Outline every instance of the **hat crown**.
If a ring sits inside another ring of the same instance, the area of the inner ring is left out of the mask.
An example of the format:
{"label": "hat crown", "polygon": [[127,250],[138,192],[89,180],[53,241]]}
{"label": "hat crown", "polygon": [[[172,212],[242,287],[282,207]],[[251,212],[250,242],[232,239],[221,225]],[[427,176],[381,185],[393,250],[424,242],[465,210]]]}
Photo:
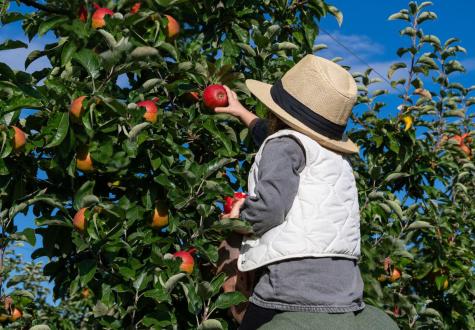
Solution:
{"label": "hat crown", "polygon": [[326,59],[309,54],[301,60],[282,77],[282,84],[285,90],[296,99],[312,111],[322,116],[333,123],[340,125],[346,125],[356,100],[357,92],[357,87],[354,79],[349,72],[339,65]]}

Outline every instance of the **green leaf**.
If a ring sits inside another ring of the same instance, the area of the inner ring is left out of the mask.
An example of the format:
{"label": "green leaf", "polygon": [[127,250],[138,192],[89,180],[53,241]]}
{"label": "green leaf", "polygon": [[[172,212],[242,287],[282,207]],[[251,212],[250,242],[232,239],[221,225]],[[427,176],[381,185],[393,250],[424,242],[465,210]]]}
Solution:
{"label": "green leaf", "polygon": [[33,300],[35,299],[35,295],[31,292],[27,290],[16,290],[9,294],[12,296],[17,297],[23,297],[27,298],[31,300]]}
{"label": "green leaf", "polygon": [[99,300],[93,308],[93,315],[96,317],[101,317],[107,315],[109,311],[108,307],[101,301]]}
{"label": "green leaf", "polygon": [[200,297],[204,299],[206,299],[210,298],[213,294],[213,289],[209,282],[204,281],[199,283],[197,292]]}
{"label": "green leaf", "polygon": [[254,57],[256,56],[256,52],[255,51],[250,45],[243,43],[237,43],[238,46],[246,52],[248,56]]}
{"label": "green leaf", "polygon": [[94,51],[87,49],[83,49],[73,55],[73,57],[76,60],[84,67],[91,77],[92,79],[96,79],[99,75],[101,67],[101,59]]}
{"label": "green leaf", "polygon": [[388,78],[391,79],[392,79],[392,77],[397,70],[402,68],[406,68],[408,66],[405,63],[399,62],[391,65],[387,73]]}
{"label": "green leaf", "polygon": [[71,62],[72,59],[77,50],[77,47],[75,43],[73,42],[67,42],[63,47],[61,55],[61,64],[64,66]]}
{"label": "green leaf", "polygon": [[392,181],[393,180],[397,180],[397,179],[410,176],[408,173],[392,173],[386,177],[385,181],[388,182]]}
{"label": "green leaf", "polygon": [[135,60],[136,60],[152,56],[156,56],[159,54],[157,49],[152,47],[146,46],[141,46],[143,47],[138,47],[132,51],[132,52],[130,55],[131,58]]}
{"label": "green leaf", "polygon": [[226,309],[230,307],[247,301],[247,299],[242,293],[238,292],[228,292],[222,294],[218,296],[218,299],[214,302],[213,307],[214,308],[222,309]]}
{"label": "green leaf", "polygon": [[138,291],[140,291],[147,284],[149,280],[147,280],[147,273],[143,271],[142,271],[137,278],[133,283],[133,287]]}
{"label": "green leaf", "polygon": [[411,27],[407,27],[399,31],[401,35],[406,35],[410,37],[415,37],[417,33],[417,30],[415,28]]}
{"label": "green leaf", "polygon": [[171,292],[177,284],[180,281],[187,276],[185,273],[180,273],[172,276],[167,280],[164,286],[164,288],[168,291],[166,292]]}
{"label": "green leaf", "polygon": [[130,131],[129,134],[129,138],[131,139],[135,139],[139,133],[152,124],[148,123],[150,122],[146,122],[135,125]]}
{"label": "green leaf", "polygon": [[200,324],[198,328],[200,330],[220,330],[224,329],[220,321],[219,321],[215,319],[207,319]]}
{"label": "green leaf", "polygon": [[222,286],[226,280],[227,277],[225,273],[221,273],[216,276],[213,279],[210,284],[212,289],[213,295],[218,294]]}
{"label": "green leaf", "polygon": [[78,264],[80,280],[82,285],[85,286],[91,281],[95,274],[97,268],[95,260],[89,259],[85,259],[87,260],[83,260]]}
{"label": "green leaf", "polygon": [[97,31],[103,36],[107,43],[110,48],[113,48],[117,47],[117,42],[112,34],[103,29],[101,29]]}
{"label": "green leaf", "polygon": [[178,54],[175,48],[172,44],[164,42],[158,45],[158,48],[163,50],[167,52],[176,60],[178,60]]}
{"label": "green leaf", "polygon": [[396,214],[401,220],[403,217],[403,212],[401,208],[400,204],[395,201],[390,200],[386,200],[386,205],[387,203]]}
{"label": "green leaf", "polygon": [[29,330],[51,330],[51,329],[48,325],[44,325],[45,324],[41,325],[36,325],[30,328]]}
{"label": "green leaf", "polygon": [[40,24],[38,31],[38,34],[40,37],[56,26],[60,25],[69,21],[68,17],[61,16],[63,17],[54,17]]}
{"label": "green leaf", "polygon": [[425,308],[421,313],[421,315],[425,315],[435,317],[440,319],[442,318],[440,313],[435,309],[431,308]]}
{"label": "green leaf", "polygon": [[143,293],[145,294],[142,294],[146,297],[151,298],[155,300],[159,303],[166,301],[169,299],[169,296],[167,292],[161,288],[157,288],[155,289],[149,290]]}
{"label": "green leaf", "polygon": [[276,50],[298,50],[299,48],[298,46],[291,42],[280,42],[282,43],[277,43],[273,45],[273,49]]}
{"label": "green leaf", "polygon": [[409,230],[413,230],[427,228],[433,228],[433,225],[425,221],[421,221],[417,220],[419,221],[415,221],[410,224],[407,229]]}
{"label": "green leaf", "polygon": [[418,23],[416,24],[421,24],[426,21],[429,20],[435,20],[437,19],[437,15],[433,12],[427,11],[428,12],[424,12],[419,15],[416,21]]}
{"label": "green leaf", "polygon": [[6,12],[2,12],[0,16],[0,21],[5,25],[10,24],[10,23],[25,19],[26,16],[19,12],[8,11]]}
{"label": "green leaf", "polygon": [[409,15],[405,13],[398,12],[398,13],[393,14],[388,17],[388,20],[404,20],[409,22],[410,20]]}
{"label": "green leaf", "polygon": [[11,40],[9,39],[0,44],[0,51],[7,50],[22,48],[28,48],[28,45],[18,40]]}
{"label": "green leaf", "polygon": [[59,122],[57,127],[56,128],[56,132],[51,141],[45,148],[50,148],[55,147],[59,145],[63,142],[67,135],[69,131],[69,113],[64,112],[66,113],[58,114],[55,116],[59,118]]}
{"label": "green leaf", "polygon": [[27,242],[32,246],[35,246],[36,242],[36,237],[35,230],[31,228],[26,228],[28,229],[24,229],[22,232],[18,232],[17,235],[19,235],[22,239],[23,240]]}
{"label": "green leaf", "polygon": [[341,26],[343,22],[343,13],[337,8],[335,6],[329,5],[327,8],[330,13],[334,16],[337,21],[338,24],[341,28]]}
{"label": "green leaf", "polygon": [[26,60],[25,61],[25,68],[28,68],[30,64],[39,58],[40,58],[46,55],[46,53],[42,51],[36,50],[34,50],[28,55]]}
{"label": "green leaf", "polygon": [[78,210],[83,207],[83,201],[84,197],[89,195],[93,195],[93,190],[95,185],[95,181],[86,181],[76,192],[75,196],[74,197],[74,207],[77,211]]}
{"label": "green leaf", "polygon": [[217,128],[215,123],[213,119],[210,118],[204,122],[203,127],[209,131],[213,136],[223,143],[228,155],[232,155],[233,153],[232,145],[231,141],[228,136]]}

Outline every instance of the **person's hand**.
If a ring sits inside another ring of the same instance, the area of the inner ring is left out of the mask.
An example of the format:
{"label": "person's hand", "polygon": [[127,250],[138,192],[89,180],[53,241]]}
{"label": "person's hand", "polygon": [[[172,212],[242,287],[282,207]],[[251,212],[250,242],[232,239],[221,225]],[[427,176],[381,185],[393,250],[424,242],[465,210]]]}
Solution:
{"label": "person's hand", "polygon": [[228,102],[228,106],[226,107],[217,107],[213,110],[217,113],[226,113],[232,115],[236,117],[240,117],[244,114],[249,112],[239,101],[236,93],[230,89],[230,88],[225,85],[223,86],[225,89],[227,94]]}
{"label": "person's hand", "polygon": [[234,203],[230,213],[221,215],[220,218],[221,219],[231,218],[232,219],[239,218],[240,214],[240,209],[243,204],[244,204],[245,200],[245,198],[239,198],[241,199],[237,199]]}

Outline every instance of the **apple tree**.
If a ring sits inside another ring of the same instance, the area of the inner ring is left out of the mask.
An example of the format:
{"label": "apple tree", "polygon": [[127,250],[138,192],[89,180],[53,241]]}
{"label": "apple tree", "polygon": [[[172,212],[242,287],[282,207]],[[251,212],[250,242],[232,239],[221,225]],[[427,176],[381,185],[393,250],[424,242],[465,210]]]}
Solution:
{"label": "apple tree", "polygon": [[[32,73],[14,70],[0,62],[0,96],[2,144],[0,164],[2,251],[18,239],[34,244],[35,233],[42,236],[42,246],[31,256],[49,258],[43,274],[54,282],[54,297],[67,301],[87,292],[83,319],[63,327],[110,328],[190,328],[215,329],[236,327],[225,310],[245,299],[240,293],[220,293],[225,277],[216,273],[217,245],[231,229],[246,225],[237,221],[219,222],[222,200],[241,188],[246,189],[246,180],[255,149],[248,132],[234,117],[214,114],[199,101],[203,88],[214,83],[227,84],[238,92],[243,103],[262,117],[267,109],[250,96],[243,83],[248,78],[273,82],[307,53],[317,52],[326,46],[318,44],[318,21],[329,14],[341,22],[343,17],[339,10],[322,0],[208,1],[167,0],[125,1],[16,1],[35,9],[27,14],[9,10],[2,18],[3,25],[20,21],[29,40],[49,33],[55,40],[27,57],[25,68],[39,58],[46,58],[52,66]],[[352,158],[360,196],[363,258],[360,266],[365,280],[365,301],[387,311],[402,328],[474,328],[473,246],[475,213],[471,196],[475,195],[473,152],[473,87],[466,87],[456,81],[457,74],[465,70],[456,57],[465,51],[456,38],[443,41],[421,29],[438,15],[429,10],[431,2],[412,3],[389,18],[401,22],[401,47],[396,51],[401,60],[391,66],[387,74],[392,90],[382,89],[372,69],[354,74],[360,93],[349,136],[361,146],[361,153]],[[37,228],[18,231],[14,215],[33,211]],[[0,50],[27,47],[22,40],[9,40],[0,44]],[[24,324],[48,324],[48,320],[32,318]],[[28,313],[34,306],[26,300],[22,306]],[[27,117],[23,109],[32,109]]]}
{"label": "apple tree", "polygon": [[465,87],[456,78],[466,70],[456,58],[466,51],[455,37],[442,41],[436,35],[425,33],[422,27],[430,29],[429,22],[437,20],[437,14],[430,10],[431,2],[416,3],[411,1],[408,7],[390,16],[389,20],[400,21],[403,43],[396,53],[401,60],[391,65],[387,73],[392,90],[378,89],[375,84],[380,80],[369,69],[365,72],[353,74],[360,83],[359,111],[353,118],[357,126],[353,136],[362,148],[362,157],[355,161],[360,196],[363,248],[361,267],[365,283],[366,301],[387,310],[398,322],[401,328],[468,329],[475,327],[473,299],[475,255],[473,251],[475,212],[473,197],[475,190],[475,165],[473,159],[475,114],[473,110],[475,86]]}
{"label": "apple tree", "polygon": [[[212,329],[234,327],[226,308],[245,300],[241,293],[220,293],[225,276],[216,272],[218,244],[232,227],[245,225],[237,222],[219,222],[220,201],[245,185],[254,149],[248,133],[237,120],[226,115],[215,115],[200,102],[199,96],[205,87],[214,83],[226,84],[238,91],[245,104],[263,116],[266,109],[250,96],[243,83],[246,77],[273,82],[305,54],[313,51],[319,19],[329,14],[341,21],[341,12],[323,1],[216,1],[151,0],[143,1],[49,1],[17,1],[35,9],[27,14],[9,10],[2,18],[3,25],[21,21],[24,33],[31,40],[49,33],[55,40],[27,57],[25,68],[40,58],[46,58],[52,66],[32,73],[10,69],[6,64],[0,64],[0,85],[3,141],[0,168],[3,233],[5,240],[30,239],[36,233],[42,237],[42,246],[33,253],[32,258],[45,257],[50,261],[44,268],[44,274],[54,281],[54,298],[68,298],[87,289],[94,304],[88,328],[195,328]],[[37,227],[18,234],[14,215],[32,209]],[[0,45],[0,50],[27,47],[22,40],[8,40]],[[32,114],[25,116],[24,109],[31,109]]]}

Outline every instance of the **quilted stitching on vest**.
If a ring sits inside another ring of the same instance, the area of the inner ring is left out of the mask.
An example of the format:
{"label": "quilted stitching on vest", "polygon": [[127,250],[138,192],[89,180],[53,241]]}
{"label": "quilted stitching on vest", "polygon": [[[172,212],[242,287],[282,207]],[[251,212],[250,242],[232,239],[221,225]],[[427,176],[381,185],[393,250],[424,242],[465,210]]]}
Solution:
{"label": "quilted stitching on vest", "polygon": [[291,208],[282,224],[273,228],[260,237],[249,237],[243,241],[237,267],[242,271],[248,271],[274,262],[292,258],[311,257],[327,257],[331,256],[358,259],[360,255],[360,225],[358,195],[352,168],[349,162],[345,157],[327,149],[305,135],[294,130],[284,129],[266,138],[256,155],[254,163],[249,174],[248,183],[248,190],[251,197],[255,195],[254,189],[258,179],[258,167],[265,144],[270,140],[277,137],[290,135],[299,140],[305,149],[306,159],[306,165],[300,176],[299,188]]}

